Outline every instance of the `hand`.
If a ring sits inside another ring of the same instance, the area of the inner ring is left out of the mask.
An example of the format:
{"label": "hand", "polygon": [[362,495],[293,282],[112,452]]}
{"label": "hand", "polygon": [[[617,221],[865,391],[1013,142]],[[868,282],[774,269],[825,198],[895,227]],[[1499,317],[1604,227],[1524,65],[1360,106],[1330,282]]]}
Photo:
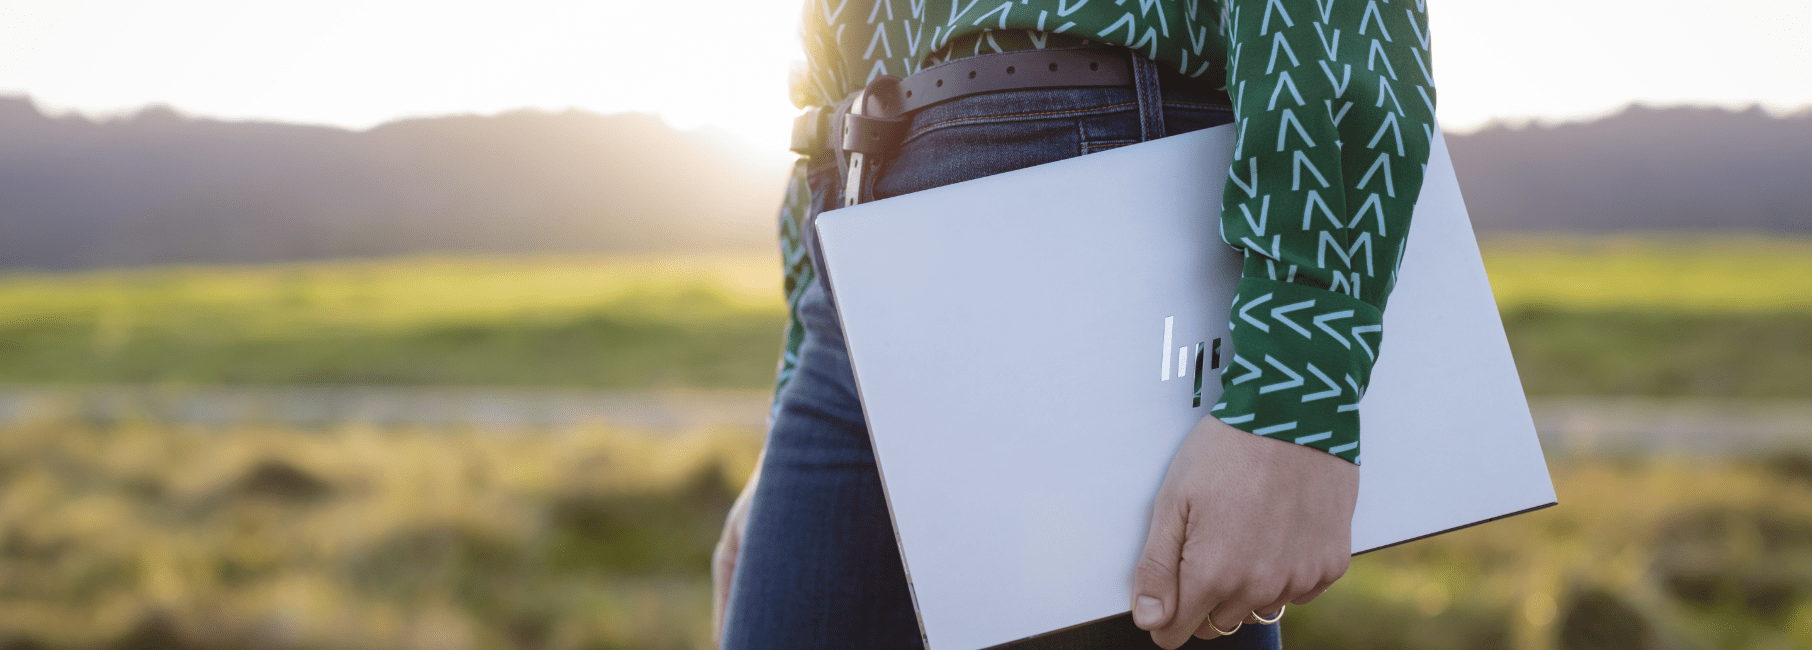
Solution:
{"label": "hand", "polygon": [[721,644],[731,584],[747,524],[748,511],[759,479],[759,468],[751,476],[729,511],[720,539],[714,550],[711,569],[713,582],[714,609],[713,616],[713,634],[714,644]]}
{"label": "hand", "polygon": [[1134,620],[1161,647],[1174,650],[1192,635],[1206,639],[1218,636],[1208,622],[1228,631],[1255,612],[1270,618],[1286,603],[1308,603],[1346,572],[1350,558],[1351,524],[1359,482],[1358,466],[1319,450],[1238,430],[1211,416],[1200,421],[1175,455],[1155,501],[1147,542],[1134,576]]}

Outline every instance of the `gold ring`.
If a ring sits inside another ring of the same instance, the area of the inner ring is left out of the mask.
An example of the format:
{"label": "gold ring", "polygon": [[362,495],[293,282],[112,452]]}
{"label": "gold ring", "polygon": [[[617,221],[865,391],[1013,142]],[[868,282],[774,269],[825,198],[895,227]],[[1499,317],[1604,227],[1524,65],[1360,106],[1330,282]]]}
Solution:
{"label": "gold ring", "polygon": [[1287,604],[1280,607],[1279,611],[1271,618],[1267,619],[1259,615],[1254,611],[1252,615],[1260,625],[1272,625],[1277,623],[1281,618],[1287,608]]}
{"label": "gold ring", "polygon": [[1205,620],[1206,624],[1217,633],[1222,636],[1229,636],[1235,633],[1242,627],[1244,622],[1243,620],[1230,630],[1222,630],[1213,624],[1211,614]]}

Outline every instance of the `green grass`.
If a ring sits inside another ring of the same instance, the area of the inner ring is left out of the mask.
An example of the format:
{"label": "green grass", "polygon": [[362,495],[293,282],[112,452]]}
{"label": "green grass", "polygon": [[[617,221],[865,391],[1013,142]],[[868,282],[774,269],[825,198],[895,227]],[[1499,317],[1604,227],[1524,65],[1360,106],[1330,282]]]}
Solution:
{"label": "green grass", "polygon": [[[348,424],[324,431],[275,428],[202,429],[151,423],[96,425],[54,418],[0,427],[0,647],[49,649],[292,650],[562,650],[704,648],[710,645],[708,556],[734,491],[751,471],[761,439],[755,430],[653,436],[598,428],[500,432],[454,429],[381,429]],[[1812,645],[1812,457],[1785,456],[1758,461],[1712,462],[1564,459],[1553,466],[1561,506],[1361,556],[1338,584],[1315,603],[1292,607],[1284,622],[1291,647],[1361,650],[1581,650],[1595,648],[1787,649]]]}
{"label": "green grass", "polygon": [[1552,236],[1494,237],[1481,243],[1486,264],[1524,384],[1529,393],[1553,395],[1625,395],[1812,399],[1812,286],[1812,239],[1723,236],[1650,235],[1596,238]]}
{"label": "green grass", "polygon": [[[189,427],[151,422],[100,424],[55,418],[0,425],[0,648],[502,649],[707,648],[710,592],[705,562],[730,497],[753,465],[759,432],[725,430],[653,437],[595,427],[556,431],[440,429]],[[0,382],[215,384],[349,383],[634,388],[768,386],[783,323],[777,264],[768,255],[675,258],[430,258],[229,268],[177,268],[0,276]],[[1295,647],[1367,649],[1812,648],[1812,459],[1789,456],[1740,462],[1562,459],[1553,468],[1563,506],[1367,555],[1321,601],[1290,611],[1285,632]],[[1593,240],[1516,238],[1486,241],[1485,254],[1526,386],[1544,394],[1812,397],[1812,241],[1649,237]]]}
{"label": "green grass", "polygon": [[[770,385],[784,321],[778,262],[769,255],[750,254],[679,257],[422,258],[225,268],[159,268],[63,274],[0,275],[0,383],[345,384],[520,386],[611,388],[760,388]],[[1533,393],[1812,399],[1812,314],[1812,239],[1656,236],[1610,238],[1522,237],[1486,239],[1482,249],[1526,386]]]}
{"label": "green grass", "polygon": [[1358,557],[1346,577],[1319,600],[1290,612],[1286,637],[1299,647],[1361,649],[1440,648],[1502,649],[1697,648],[1788,649],[1812,646],[1812,461],[1802,455],[1715,463],[1659,459],[1615,461],[1572,459],[1551,463],[1560,506]]}
{"label": "green grass", "polygon": [[356,383],[360,384],[562,386],[618,388],[673,387],[758,387],[771,382],[784,317],[780,303],[778,263],[761,254],[663,258],[414,259],[240,268],[161,268],[62,275],[18,275],[0,278],[0,381],[231,384]]}
{"label": "green grass", "polygon": [[329,431],[247,428],[222,431],[149,424],[106,427],[45,420],[0,428],[0,648],[71,648],[241,649],[700,648],[709,644],[709,582],[703,572],[730,501],[751,470],[761,439],[756,431],[709,431],[659,437],[592,428],[536,433],[433,429],[387,430],[344,425]]}
{"label": "green grass", "polygon": [[1523,384],[1530,394],[1559,395],[1631,395],[1665,397],[1716,397],[1760,399],[1812,399],[1812,312],[1693,314],[1622,311],[1559,311],[1548,309],[1521,309],[1504,313],[1504,321]]}
{"label": "green grass", "polygon": [[1605,237],[1555,236],[1492,236],[1480,245],[1498,302],[1505,310],[1596,311],[1684,314],[1741,314],[1763,312],[1812,313],[1812,238],[1717,235],[1677,235],[1655,234]]}

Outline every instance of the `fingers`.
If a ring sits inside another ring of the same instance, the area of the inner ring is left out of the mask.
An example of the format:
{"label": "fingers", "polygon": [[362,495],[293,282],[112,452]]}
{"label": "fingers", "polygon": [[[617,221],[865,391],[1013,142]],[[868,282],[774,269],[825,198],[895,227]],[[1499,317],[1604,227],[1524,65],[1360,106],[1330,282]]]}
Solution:
{"label": "fingers", "polygon": [[1250,620],[1253,613],[1260,610],[1273,611],[1269,603],[1277,598],[1278,590],[1274,587],[1266,587],[1260,584],[1248,582],[1244,589],[1238,590],[1239,596],[1227,599],[1217,604],[1207,616],[1197,630],[1195,636],[1205,639],[1232,633]]}
{"label": "fingers", "polygon": [[757,469],[731,507],[718,543],[714,549],[712,560],[713,598],[713,642],[721,645],[727,613],[727,607],[734,576],[740,553],[740,548],[748,523],[748,514],[759,477],[759,460]]}
{"label": "fingers", "polygon": [[1223,599],[1224,592],[1215,579],[1222,575],[1218,573],[1201,571],[1192,567],[1185,561],[1184,572],[1180,582],[1176,614],[1166,626],[1153,630],[1153,641],[1164,648],[1177,648],[1199,632],[1214,633],[1205,631],[1202,627],[1211,610],[1217,607]]}
{"label": "fingers", "polygon": [[713,603],[713,635],[714,643],[721,643],[731,585],[740,551],[742,527],[733,520],[727,524],[719,542],[714,549],[712,561]]}
{"label": "fingers", "polygon": [[1278,605],[1274,608],[1263,608],[1256,610],[1248,617],[1247,622],[1252,624],[1265,625],[1270,625],[1275,624],[1286,610],[1286,605]]}
{"label": "fingers", "polygon": [[1249,623],[1258,624],[1269,624],[1262,621],[1275,619],[1284,609],[1286,605],[1292,602],[1292,598],[1299,597],[1292,593],[1285,593],[1276,600],[1268,604],[1255,608],[1245,620]]}
{"label": "fingers", "polygon": [[1301,605],[1311,602],[1325,592],[1340,578],[1344,575],[1350,565],[1351,556],[1340,553],[1335,553],[1335,558],[1331,566],[1322,573],[1314,586],[1290,599],[1288,603]]}
{"label": "fingers", "polygon": [[1218,635],[1202,627],[1210,612],[1232,598],[1239,590],[1244,572],[1233,559],[1206,542],[1198,522],[1193,519],[1198,513],[1191,511],[1184,536],[1194,538],[1186,542],[1180,559],[1176,605],[1172,608],[1174,615],[1166,625],[1153,630],[1153,641],[1162,647],[1175,648],[1199,633]]}
{"label": "fingers", "polygon": [[1211,639],[1236,632],[1246,625],[1267,625],[1262,620],[1270,620],[1274,623],[1288,599],[1283,599],[1275,603],[1252,608],[1247,604],[1224,603],[1214,608],[1195,630],[1193,636],[1204,639]]}
{"label": "fingers", "polygon": [[1233,632],[1245,623],[1255,609],[1252,605],[1244,603],[1225,603],[1214,610],[1204,622],[1215,621],[1215,626],[1229,633]]}
{"label": "fingers", "polygon": [[[1166,603],[1169,620],[1163,625],[1151,629],[1153,642],[1163,648],[1176,648],[1194,637],[1210,639],[1237,631],[1244,624],[1260,624],[1259,618],[1275,619],[1287,604],[1308,602],[1329,588],[1344,572],[1347,558],[1300,564],[1294,570],[1284,569],[1273,559],[1250,560],[1232,558],[1195,546],[1195,539],[1185,543],[1173,578],[1177,586],[1173,605]],[[1190,530],[1185,532],[1185,538],[1200,533]]]}
{"label": "fingers", "polygon": [[1243,566],[1225,573],[1226,584],[1224,597],[1213,607],[1194,632],[1194,636],[1206,639],[1233,633],[1245,624],[1263,624],[1260,619],[1275,619],[1287,604],[1307,593],[1325,589],[1333,579],[1314,572],[1301,570],[1289,574],[1289,578],[1280,580],[1275,577],[1285,572],[1266,568],[1261,564]]}
{"label": "fingers", "polygon": [[1236,632],[1243,623],[1229,625],[1224,621],[1220,623],[1214,623],[1212,615],[1204,619],[1194,632],[1193,636],[1203,639],[1212,639],[1222,635],[1223,631],[1229,633]]}
{"label": "fingers", "polygon": [[[1251,583],[1245,588],[1237,591],[1246,597],[1227,600],[1218,604],[1196,630],[1194,636],[1204,639],[1210,639],[1235,632],[1245,625],[1267,625],[1275,623],[1284,611],[1287,604],[1308,602],[1325,590],[1333,583],[1331,578],[1305,591],[1295,586],[1298,582],[1293,582],[1283,587],[1281,593],[1276,589],[1267,589]],[[1276,594],[1270,602],[1263,602],[1263,594]]]}
{"label": "fingers", "polygon": [[1256,613],[1268,619],[1278,615],[1285,604],[1311,601],[1343,574],[1350,559],[1351,520],[1357,492],[1357,467],[1319,451],[1251,435],[1209,417],[1205,418],[1179,448],[1155,502],[1147,539],[1134,576],[1134,620],[1162,648],[1176,648],[1195,636],[1211,638],[1236,629]]}
{"label": "fingers", "polygon": [[1132,605],[1134,622],[1141,629],[1154,630],[1164,626],[1173,618],[1178,591],[1178,575],[1185,529],[1185,515],[1174,501],[1161,495],[1154,506],[1146,544],[1135,570],[1133,590],[1134,600]]}
{"label": "fingers", "polygon": [[714,607],[713,612],[713,643],[721,643],[731,582],[737,557],[737,549],[731,548],[730,540],[726,539],[720,542],[713,554],[712,570]]}
{"label": "fingers", "polygon": [[1296,604],[1301,605],[1309,603],[1326,591],[1332,584],[1331,580],[1303,594],[1289,601],[1290,604]]}

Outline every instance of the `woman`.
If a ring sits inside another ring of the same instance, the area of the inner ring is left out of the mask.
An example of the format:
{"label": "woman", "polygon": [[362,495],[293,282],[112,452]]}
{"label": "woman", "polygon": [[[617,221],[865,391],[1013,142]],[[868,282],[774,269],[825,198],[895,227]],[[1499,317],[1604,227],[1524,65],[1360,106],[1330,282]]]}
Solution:
{"label": "woman", "polygon": [[[1234,122],[1240,134],[1232,170],[1202,170],[1202,182],[1225,183],[1222,239],[1246,255],[1232,337],[1237,354],[1223,378],[1223,399],[1181,445],[1156,500],[1144,554],[1133,577],[1132,625],[1105,624],[1041,642],[1053,647],[1183,646],[1277,648],[1280,640],[1274,623],[1288,603],[1308,603],[1346,570],[1360,454],[1357,404],[1380,346],[1382,317],[1434,130],[1425,12],[1419,2],[1381,0],[1024,0],[994,4],[971,0],[812,0],[804,12],[808,73],[795,82],[795,102],[830,112],[856,91],[937,66],[1022,66],[1041,50],[1086,48],[1125,63],[1127,84],[1088,87],[1031,86],[971,94],[911,110],[895,143],[869,153],[839,150],[840,132],[803,147],[781,220],[792,320],[762,465],[731,512],[714,568],[724,648],[919,647],[921,643],[831,299],[813,259],[808,223],[819,212],[1201,128]],[[1316,335],[1303,324],[1332,322],[1350,335]],[[865,111],[888,110],[865,100]]]}

